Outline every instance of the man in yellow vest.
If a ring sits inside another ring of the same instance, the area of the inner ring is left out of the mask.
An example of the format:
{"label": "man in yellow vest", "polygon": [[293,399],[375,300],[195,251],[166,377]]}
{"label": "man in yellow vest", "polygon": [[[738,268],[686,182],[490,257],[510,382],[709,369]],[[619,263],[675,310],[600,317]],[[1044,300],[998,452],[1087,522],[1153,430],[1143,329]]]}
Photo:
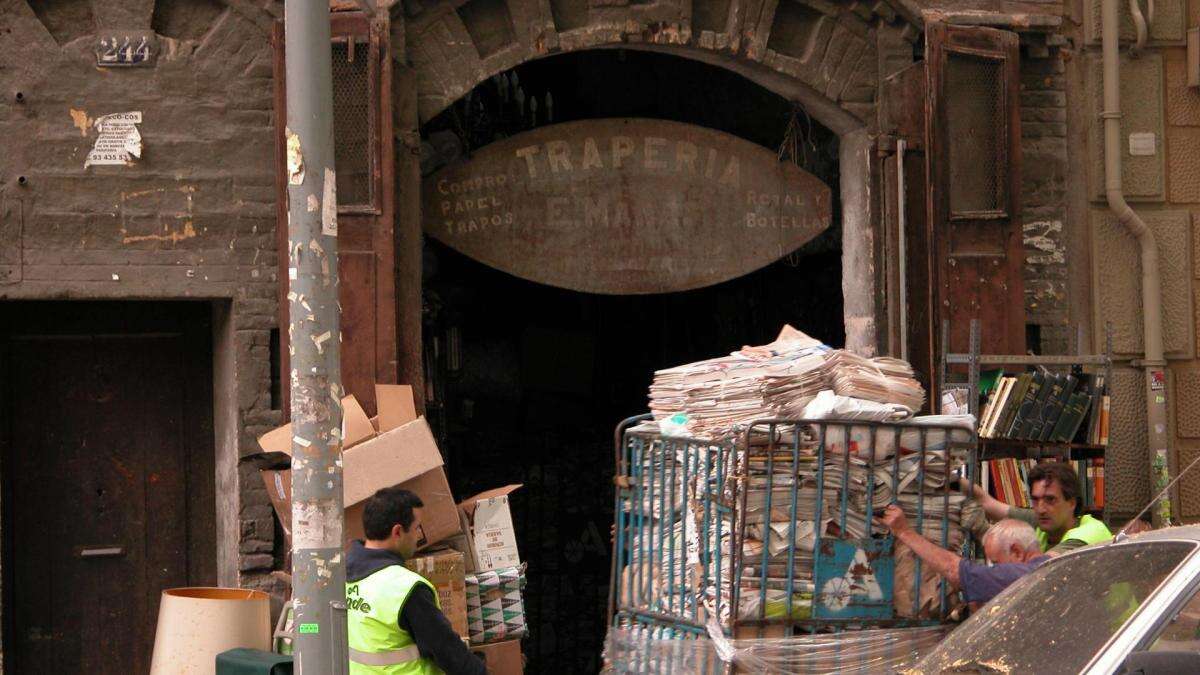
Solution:
{"label": "man in yellow vest", "polygon": [[977,485],[972,486],[974,495],[989,518],[994,521],[1010,518],[1027,522],[1035,527],[1041,551],[1052,555],[1059,555],[1078,548],[1111,540],[1112,534],[1103,522],[1087,514],[1081,515],[1080,486],[1078,476],[1068,463],[1062,462],[1040,463],[1029,472],[1028,477],[1032,509],[1014,507],[990,496]]}
{"label": "man in yellow vest", "polygon": [[422,500],[412,492],[396,486],[379,490],[364,504],[363,525],[366,541],[353,541],[347,553],[347,602],[350,673],[354,675],[485,675],[485,664],[470,652],[442,612],[434,586],[420,575],[404,567],[404,561],[415,553],[421,537]]}

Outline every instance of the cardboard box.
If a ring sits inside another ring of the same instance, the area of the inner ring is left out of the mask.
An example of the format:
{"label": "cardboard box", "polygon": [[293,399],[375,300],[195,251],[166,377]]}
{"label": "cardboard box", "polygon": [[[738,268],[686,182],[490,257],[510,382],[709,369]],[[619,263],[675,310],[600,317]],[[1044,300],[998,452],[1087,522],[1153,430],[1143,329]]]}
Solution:
{"label": "cardboard box", "polygon": [[488,675],[522,675],[524,663],[519,640],[510,640],[491,644],[471,647],[471,652],[483,657]]}
{"label": "cardboard box", "polygon": [[522,637],[528,632],[522,597],[525,580],[523,569],[515,567],[506,569],[479,572],[465,576],[469,637],[472,645],[492,643]]}
{"label": "cardboard box", "polygon": [[449,620],[456,633],[461,637],[468,637],[468,628],[465,589],[465,569],[463,553],[450,549],[442,549],[417,555],[405,562],[405,567],[421,575],[436,587],[442,612]]}
{"label": "cardboard box", "polygon": [[[461,521],[442,467],[443,461],[429,426],[423,417],[408,419],[413,414],[411,388],[398,385],[376,385],[380,415],[373,421],[368,419],[353,397],[344,402],[347,445],[343,451],[343,496],[346,510],[344,533],[346,541],[363,538],[362,521],[362,503],[379,489],[399,485],[417,494],[424,503],[419,548],[425,548],[461,532]],[[261,474],[273,505],[290,543],[291,537],[291,470],[263,470]],[[291,455],[290,424],[262,436],[259,443],[265,451]]]}
{"label": "cardboard box", "polygon": [[[342,429],[343,447],[347,448],[374,436],[377,430],[361,406],[353,396],[348,396],[342,399],[343,414]],[[280,453],[290,456],[292,452],[293,426],[289,423],[268,432],[259,438],[259,445],[265,453]],[[404,397],[401,391],[388,391],[389,404],[393,407],[403,407],[403,401],[396,399]],[[380,389],[390,385],[376,385],[377,398],[380,394]],[[378,404],[381,408],[386,404],[382,401]],[[411,388],[408,395],[411,401]],[[416,419],[415,413],[411,419]]]}
{"label": "cardboard box", "polygon": [[520,487],[520,483],[484,492],[461,502],[458,507],[463,519],[462,528],[467,536],[467,543],[473,560],[472,571],[496,570],[520,566],[520,560],[510,508],[508,495]]}
{"label": "cardboard box", "polygon": [[[465,571],[468,575],[477,571],[474,564],[474,557],[472,547],[470,546],[469,537],[463,532],[445,540],[443,543],[454,550],[461,552],[464,556],[465,567]],[[462,529],[466,530],[467,526],[464,524]]]}

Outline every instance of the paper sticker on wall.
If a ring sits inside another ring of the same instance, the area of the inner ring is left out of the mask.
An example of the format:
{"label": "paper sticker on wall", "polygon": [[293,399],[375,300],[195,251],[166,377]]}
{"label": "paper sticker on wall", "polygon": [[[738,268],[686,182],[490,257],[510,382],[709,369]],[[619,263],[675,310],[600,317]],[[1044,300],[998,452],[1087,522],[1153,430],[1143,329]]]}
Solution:
{"label": "paper sticker on wall", "polygon": [[93,122],[98,136],[92,149],[85,160],[85,168],[94,165],[130,165],[135,158],[140,158],[142,153],[142,139],[136,125],[142,123],[142,112],[136,111],[101,116]]}

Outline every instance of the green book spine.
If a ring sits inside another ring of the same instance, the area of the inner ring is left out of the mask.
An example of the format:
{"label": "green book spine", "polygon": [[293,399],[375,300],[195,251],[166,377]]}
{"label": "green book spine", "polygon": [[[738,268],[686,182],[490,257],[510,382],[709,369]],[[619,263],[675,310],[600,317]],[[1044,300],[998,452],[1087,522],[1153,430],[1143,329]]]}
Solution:
{"label": "green book spine", "polygon": [[1034,372],[1024,398],[1006,434],[1010,438],[1022,438],[1021,434],[1024,429],[1026,418],[1032,415],[1037,399],[1045,385],[1045,375],[1039,371]]}
{"label": "green book spine", "polygon": [[1039,440],[1048,441],[1062,416],[1070,397],[1075,393],[1076,381],[1075,376],[1067,375],[1063,381],[1062,387],[1048,403],[1047,412],[1044,418]]}
{"label": "green book spine", "polygon": [[1026,439],[1034,439],[1039,437],[1044,414],[1046,410],[1046,405],[1052,396],[1057,395],[1055,390],[1061,390],[1061,382],[1057,376],[1052,374],[1046,376],[1045,382],[1032,409],[1026,419],[1024,426],[1019,434],[1019,438]]}
{"label": "green book spine", "polygon": [[1086,412],[1086,406],[1090,400],[1087,394],[1080,392],[1075,392],[1070,398],[1050,439],[1057,442],[1071,442],[1081,423]]}

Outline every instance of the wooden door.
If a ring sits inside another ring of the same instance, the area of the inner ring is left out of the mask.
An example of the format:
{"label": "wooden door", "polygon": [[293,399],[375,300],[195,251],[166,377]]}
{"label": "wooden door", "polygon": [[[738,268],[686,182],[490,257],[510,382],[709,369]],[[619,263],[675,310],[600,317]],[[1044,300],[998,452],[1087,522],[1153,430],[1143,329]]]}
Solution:
{"label": "wooden door", "polygon": [[949,348],[960,353],[968,349],[970,319],[979,319],[983,328],[982,352],[996,354],[1025,353],[1020,180],[1019,42],[1016,33],[986,28],[948,25],[931,21],[926,28],[926,118],[929,233],[933,247],[935,293],[938,310],[937,332],[943,320],[950,320]]}
{"label": "wooden door", "polygon": [[[375,415],[374,383],[397,383],[398,371],[395,241],[393,234],[394,188],[392,146],[391,66],[386,17],[373,19],[361,12],[335,12],[331,16],[335,167],[337,177],[339,302],[341,307],[341,379],[344,390],[356,397],[370,415]],[[286,109],[284,32],[280,22],[274,30],[277,138],[278,239],[280,292],[281,382],[289,382],[288,321],[287,191],[284,152]],[[283,394],[285,415],[290,412],[289,391],[285,386]]]}
{"label": "wooden door", "polygon": [[0,307],[7,334],[0,336],[2,427],[4,502],[5,659],[8,673],[143,673],[149,671],[160,593],[168,587],[215,584],[215,523],[209,306],[205,303],[44,304],[12,303]]}

